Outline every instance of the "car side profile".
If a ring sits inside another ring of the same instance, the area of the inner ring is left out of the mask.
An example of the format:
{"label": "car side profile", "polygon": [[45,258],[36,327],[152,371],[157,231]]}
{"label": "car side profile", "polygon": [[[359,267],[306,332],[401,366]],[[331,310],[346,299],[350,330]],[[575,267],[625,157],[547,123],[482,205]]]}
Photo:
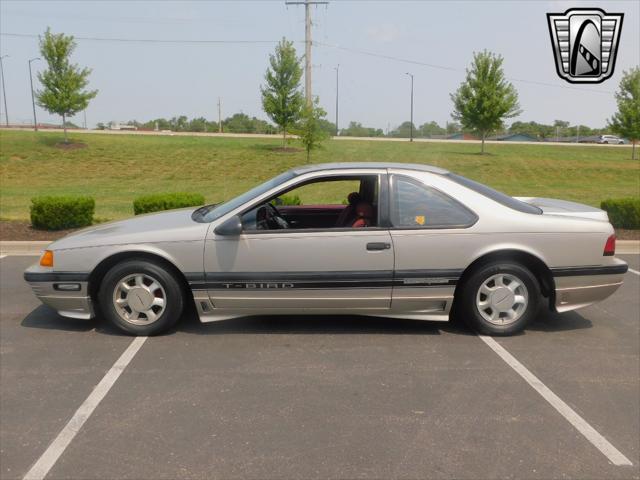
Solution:
{"label": "car side profile", "polygon": [[625,142],[624,140],[616,136],[612,135],[601,135],[598,139],[598,143],[601,144],[624,144]]}
{"label": "car side profile", "polygon": [[225,203],[141,216],[85,229],[50,244],[39,261],[23,274],[40,300],[64,316],[88,320],[98,313],[126,332],[136,335],[152,335],[166,331],[177,322],[190,303],[203,323],[249,315],[272,314],[354,314],[447,322],[453,311],[478,331],[503,336],[521,331],[536,315],[542,305],[561,313],[605,300],[621,286],[628,265],[615,257],[615,234],[604,211],[578,203],[542,198],[514,198],[441,168],[422,165],[383,163],[343,163],[306,166],[292,169]]}

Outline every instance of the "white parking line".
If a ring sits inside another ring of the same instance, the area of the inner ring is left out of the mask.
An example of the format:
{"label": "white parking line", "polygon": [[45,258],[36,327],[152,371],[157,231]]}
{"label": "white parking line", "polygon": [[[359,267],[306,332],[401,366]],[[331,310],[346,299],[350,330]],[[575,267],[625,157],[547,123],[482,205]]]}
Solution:
{"label": "white parking line", "polygon": [[24,477],[24,480],[40,480],[44,478],[60,457],[87,420],[111,388],[145,342],[148,337],[136,337],[98,384],[58,435]]}
{"label": "white parking line", "polygon": [[640,271],[639,271],[629,268],[628,271],[636,275],[639,275],[640,277]]}
{"label": "white parking line", "polygon": [[616,466],[633,465],[631,461],[626,457],[560,398],[545,385],[532,373],[525,367],[503,347],[490,336],[479,335],[480,339],[482,340],[513,369],[535,390],[546,400],[570,423],[588,440]]}

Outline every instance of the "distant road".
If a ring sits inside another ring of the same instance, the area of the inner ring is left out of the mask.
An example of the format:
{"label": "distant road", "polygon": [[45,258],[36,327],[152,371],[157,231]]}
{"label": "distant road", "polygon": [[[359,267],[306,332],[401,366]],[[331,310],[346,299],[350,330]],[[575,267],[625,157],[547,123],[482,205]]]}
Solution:
{"label": "distant road", "polygon": [[[121,130],[101,130],[67,129],[67,132],[85,134],[128,135],[173,136],[213,137],[234,138],[248,138],[277,139],[280,135],[266,134],[250,134],[228,133],[206,132],[183,132],[161,131]],[[604,145],[593,143],[542,142],[506,141],[486,140],[486,144],[540,145],[557,146],[578,146],[601,147],[616,147],[620,148],[631,147],[631,144],[615,145]],[[332,139],[339,140],[372,141],[395,142],[408,142],[409,138],[371,137],[337,137],[333,136]],[[416,138],[413,142],[420,143],[449,143],[472,144],[480,144],[481,140],[424,139],[423,138]],[[15,131],[30,130],[33,128],[28,126],[20,127],[10,126],[12,127],[0,127],[0,130],[10,130]],[[63,129],[55,128],[42,128],[41,131],[52,132],[63,132]],[[296,138],[296,135],[288,135],[288,138]]]}

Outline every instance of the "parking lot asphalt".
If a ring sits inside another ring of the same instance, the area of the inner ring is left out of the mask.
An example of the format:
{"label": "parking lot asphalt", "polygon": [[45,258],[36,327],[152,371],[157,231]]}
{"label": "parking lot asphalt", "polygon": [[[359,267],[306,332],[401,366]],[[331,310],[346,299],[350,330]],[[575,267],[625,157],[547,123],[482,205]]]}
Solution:
{"label": "parking lot asphalt", "polygon": [[[107,478],[589,478],[640,478],[640,276],[629,272],[622,288],[605,302],[568,314],[542,313],[524,334],[495,340],[627,458],[633,465],[616,466],[475,334],[455,324],[360,317],[253,317],[203,325],[187,317],[173,333],[146,341],[52,467],[46,478],[102,479]],[[35,257],[7,257],[0,259],[0,478],[23,478],[133,340],[100,321],[66,320],[38,302],[22,279],[22,271]],[[639,255],[622,256],[636,272],[640,269]]]}

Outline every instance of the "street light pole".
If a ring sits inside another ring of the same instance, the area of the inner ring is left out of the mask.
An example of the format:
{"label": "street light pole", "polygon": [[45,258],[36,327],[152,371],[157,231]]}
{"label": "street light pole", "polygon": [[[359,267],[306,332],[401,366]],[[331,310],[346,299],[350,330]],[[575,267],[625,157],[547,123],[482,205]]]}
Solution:
{"label": "street light pole", "polygon": [[340,65],[338,64],[336,68],[335,66],[336,74],[336,117],[335,126],[336,130],[335,132],[335,136],[338,136],[339,134],[338,119],[339,121],[339,102],[338,104],[339,98],[339,69]]}
{"label": "street light pole", "polygon": [[4,56],[0,56],[0,78],[1,76],[3,95],[4,99],[5,117],[6,126],[8,127],[9,126],[8,115],[7,104],[6,95],[6,91],[4,77],[3,64],[2,59],[3,59],[10,56],[8,55],[2,55]]}
{"label": "street light pole", "polygon": [[405,74],[411,77],[411,108],[410,129],[410,141],[413,142],[413,112],[414,108],[413,104],[414,100],[414,75],[408,72]]}
{"label": "street light pole", "polygon": [[28,60],[29,69],[30,83],[31,90],[32,104],[33,111],[34,125],[34,131],[38,131],[36,114],[35,103],[34,91],[33,87],[32,74],[31,62],[39,60],[41,58],[37,57],[32,59]]}

